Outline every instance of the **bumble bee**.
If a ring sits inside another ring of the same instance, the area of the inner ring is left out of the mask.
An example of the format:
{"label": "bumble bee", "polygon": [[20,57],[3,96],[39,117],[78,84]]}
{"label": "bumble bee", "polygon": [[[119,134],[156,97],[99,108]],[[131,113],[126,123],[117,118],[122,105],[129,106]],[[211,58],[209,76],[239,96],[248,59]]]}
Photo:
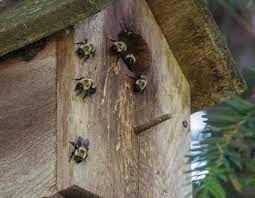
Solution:
{"label": "bumble bee", "polygon": [[135,80],[133,86],[133,91],[137,93],[143,93],[147,85],[148,81],[148,80],[147,76],[143,75],[137,75],[139,76],[131,77],[130,78]]}
{"label": "bumble bee", "polygon": [[74,91],[77,92],[76,96],[78,96],[78,95],[83,93],[84,94],[83,98],[84,100],[86,96],[89,96],[95,93],[96,93],[97,88],[96,87],[96,83],[92,80],[91,79],[82,77],[83,78],[74,79],[77,81]]}
{"label": "bumble bee", "polygon": [[76,142],[70,141],[68,142],[74,146],[74,151],[72,151],[69,161],[71,161],[73,158],[76,163],[86,162],[87,156],[88,156],[89,146],[89,141],[88,139],[84,139],[80,136],[79,136]]}
{"label": "bumble bee", "polygon": [[86,38],[85,42],[80,42],[75,44],[81,45],[78,48],[75,52],[79,58],[82,58],[80,59],[84,58],[84,62],[88,59],[89,59],[91,55],[94,57],[96,52],[96,50],[93,44],[87,41],[87,40]]}
{"label": "bumble bee", "polygon": [[113,43],[111,47],[111,50],[113,53],[118,55],[117,60],[118,61],[120,57],[127,66],[130,71],[137,75],[140,75],[145,73],[150,67],[152,61],[151,54],[149,47],[147,43],[142,37],[142,36],[129,30],[128,31],[128,27],[123,29],[118,35],[118,39],[116,40],[110,39]]}
{"label": "bumble bee", "polygon": [[127,50],[127,46],[126,43],[122,42],[123,41],[119,41],[111,40],[114,42],[112,46],[111,47],[112,52],[117,53],[115,54],[120,54],[125,51]]}

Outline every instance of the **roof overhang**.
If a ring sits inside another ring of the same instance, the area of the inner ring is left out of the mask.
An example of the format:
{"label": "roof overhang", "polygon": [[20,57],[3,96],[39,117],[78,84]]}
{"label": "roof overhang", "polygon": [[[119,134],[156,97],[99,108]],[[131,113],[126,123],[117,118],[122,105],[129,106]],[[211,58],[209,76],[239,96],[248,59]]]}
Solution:
{"label": "roof overhang", "polygon": [[186,77],[189,82],[191,89],[192,112],[197,111],[217,102],[215,96],[222,94],[225,90],[241,93],[246,89],[246,84],[242,77],[236,64],[226,44],[226,43],[206,5],[203,0],[148,0],[149,5],[168,42]]}

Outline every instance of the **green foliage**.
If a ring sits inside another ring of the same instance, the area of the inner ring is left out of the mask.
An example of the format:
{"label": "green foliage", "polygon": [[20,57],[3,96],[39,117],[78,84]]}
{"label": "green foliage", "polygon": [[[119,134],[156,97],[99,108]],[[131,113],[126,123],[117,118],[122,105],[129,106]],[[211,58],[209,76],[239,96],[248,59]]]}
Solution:
{"label": "green foliage", "polygon": [[245,68],[244,68],[243,72],[242,72],[247,84],[248,88],[248,89],[244,95],[245,97],[249,97],[247,96],[251,95],[255,88],[255,69],[251,67],[247,67]]}
{"label": "green foliage", "polygon": [[[230,186],[235,192],[242,192],[247,189],[251,188],[255,188],[255,158],[254,154],[255,148],[255,105],[247,100],[232,93],[226,93],[223,96],[219,97],[221,103],[207,109],[207,114],[204,116],[207,120],[207,128],[202,133],[202,140],[191,149],[191,155],[189,157],[191,163],[198,164],[197,167],[190,171],[192,174],[193,191],[194,197],[203,198],[209,198],[213,197],[218,198],[223,198],[227,197],[226,186]],[[247,69],[249,78],[253,73],[253,78],[248,79],[248,85],[255,85],[249,82],[254,81],[255,71],[252,69]]]}

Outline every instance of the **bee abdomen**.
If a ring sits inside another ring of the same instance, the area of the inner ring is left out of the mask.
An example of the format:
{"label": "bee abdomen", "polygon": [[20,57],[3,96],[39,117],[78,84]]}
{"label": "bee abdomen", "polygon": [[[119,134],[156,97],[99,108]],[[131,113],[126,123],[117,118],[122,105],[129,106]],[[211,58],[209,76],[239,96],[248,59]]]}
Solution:
{"label": "bee abdomen", "polygon": [[75,162],[80,163],[84,160],[84,159],[78,156],[75,156],[74,158]]}
{"label": "bee abdomen", "polygon": [[80,48],[78,48],[75,52],[79,58],[83,58],[84,57],[84,53],[82,49]]}

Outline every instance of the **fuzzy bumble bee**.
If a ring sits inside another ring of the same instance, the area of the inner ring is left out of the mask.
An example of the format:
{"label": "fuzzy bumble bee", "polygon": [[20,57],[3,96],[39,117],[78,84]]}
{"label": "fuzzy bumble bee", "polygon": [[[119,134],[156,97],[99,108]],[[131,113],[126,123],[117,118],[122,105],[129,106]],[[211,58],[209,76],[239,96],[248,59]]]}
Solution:
{"label": "fuzzy bumble bee", "polygon": [[83,163],[85,163],[88,156],[89,146],[89,141],[88,139],[84,139],[80,136],[79,136],[76,142],[70,141],[68,142],[74,146],[74,151],[72,151],[69,161],[71,161],[72,159],[77,163],[85,162]]}
{"label": "fuzzy bumble bee", "polygon": [[95,81],[92,80],[92,79],[81,77],[83,78],[74,79],[77,81],[74,91],[77,92],[76,96],[82,94],[83,94],[83,98],[84,100],[86,96],[89,96],[95,93],[96,93],[97,88],[96,85]]}
{"label": "fuzzy bumble bee", "polygon": [[152,59],[150,50],[148,45],[141,35],[137,34],[125,27],[126,28],[122,28],[121,32],[119,32],[117,36],[117,40],[110,39],[113,43],[111,47],[111,49],[112,53],[117,55],[117,63],[120,58],[125,64],[130,71],[134,74],[134,77],[130,77],[134,80],[133,87],[133,91],[137,93],[143,93],[148,83],[148,79],[146,75],[145,75],[149,69],[151,65]]}
{"label": "fuzzy bumble bee", "polygon": [[134,79],[133,90],[136,93],[143,93],[148,83],[148,79],[147,76],[143,75],[138,75],[140,76],[130,77],[130,78]]}
{"label": "fuzzy bumble bee", "polygon": [[146,73],[150,67],[152,61],[151,54],[149,47],[147,43],[142,37],[142,36],[129,30],[128,28],[124,28],[118,35],[118,39],[116,40],[110,39],[113,43],[111,47],[112,54],[113,53],[117,55],[117,61],[118,61],[120,57],[126,65],[130,71],[137,75],[140,75]]}
{"label": "fuzzy bumble bee", "polygon": [[90,42],[89,43],[86,39],[85,42],[80,42],[75,44],[79,45],[78,49],[75,52],[79,58],[84,59],[84,63],[88,58],[89,60],[90,56],[94,57],[96,52],[95,46]]}

